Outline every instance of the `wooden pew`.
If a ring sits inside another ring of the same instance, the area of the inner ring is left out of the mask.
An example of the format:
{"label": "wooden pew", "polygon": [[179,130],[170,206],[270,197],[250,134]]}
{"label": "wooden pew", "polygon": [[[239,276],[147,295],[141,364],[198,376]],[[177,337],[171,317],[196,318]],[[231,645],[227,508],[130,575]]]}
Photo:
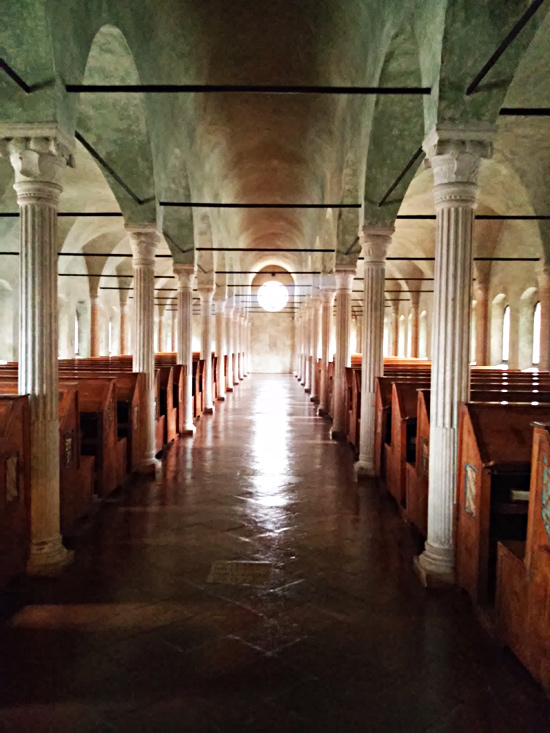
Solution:
{"label": "wooden pew", "polygon": [[502,639],[549,694],[550,690],[550,629],[548,612],[550,607],[550,424],[535,423],[533,439],[532,460],[526,542],[500,541],[498,547],[496,599],[495,603],[496,633]]}
{"label": "wooden pew", "polygon": [[170,366],[165,366],[158,369],[159,379],[159,407],[160,413],[165,419],[163,439],[163,445],[172,442],[177,436],[177,405],[174,404],[174,368]]}
{"label": "wooden pew", "polygon": [[97,482],[96,486],[97,494],[101,497],[106,496],[116,489],[120,480],[120,467],[122,449],[124,459],[126,455],[126,445],[124,440],[123,449],[117,439],[117,423],[116,384],[114,379],[100,378],[82,379],[78,381],[78,389],[80,412],[81,446],[81,454],[95,457]]}
{"label": "wooden pew", "polygon": [[523,405],[471,404],[459,405],[459,433],[455,527],[456,580],[468,593],[477,605],[487,604],[493,597],[496,578],[496,553],[498,540],[525,541],[527,522],[527,502],[521,498],[529,488],[531,464],[532,421],[550,416],[550,405]]}
{"label": "wooden pew", "polygon": [[414,463],[408,461],[406,467],[406,519],[416,527],[423,536],[427,537],[428,491],[429,462],[430,404],[430,390],[418,389],[416,417],[417,423],[416,433],[415,458]]}
{"label": "wooden pew", "polygon": [[386,487],[401,508],[405,509],[406,501],[406,463],[414,460],[416,448],[416,432],[417,422],[416,418],[418,399],[417,386],[395,382],[392,386],[391,409],[391,443],[386,449]]}
{"label": "wooden pew", "polygon": [[0,587],[15,577],[25,572],[30,542],[30,461],[31,450],[30,439],[30,414],[27,396],[0,395]]}

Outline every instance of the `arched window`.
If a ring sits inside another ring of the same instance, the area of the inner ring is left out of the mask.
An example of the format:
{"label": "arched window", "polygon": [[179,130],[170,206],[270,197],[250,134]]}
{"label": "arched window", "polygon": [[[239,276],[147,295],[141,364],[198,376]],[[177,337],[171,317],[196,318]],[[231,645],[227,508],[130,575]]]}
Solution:
{"label": "arched window", "polygon": [[538,366],[540,362],[540,348],[541,326],[541,307],[540,302],[537,302],[534,309],[533,316],[533,333],[532,356],[532,362],[534,366]]}
{"label": "arched window", "polygon": [[406,356],[405,352],[406,344],[406,324],[404,315],[399,316],[398,335],[398,356],[402,358]]}
{"label": "arched window", "polygon": [[389,326],[387,316],[384,320],[383,339],[383,356],[385,357],[389,356]]}
{"label": "arched window", "polygon": [[80,325],[79,321],[80,321],[78,313],[76,312],[74,322],[74,350],[75,356],[80,356]]}
{"label": "arched window", "polygon": [[510,342],[510,307],[506,306],[503,313],[502,326],[502,363],[507,364],[509,360]]}
{"label": "arched window", "polygon": [[110,318],[108,324],[108,352],[109,356],[111,356],[113,351],[112,346],[113,346],[112,331],[112,318]]}
{"label": "arched window", "polygon": [[420,315],[419,322],[419,358],[424,359],[428,359],[427,352],[427,311],[422,311]]}

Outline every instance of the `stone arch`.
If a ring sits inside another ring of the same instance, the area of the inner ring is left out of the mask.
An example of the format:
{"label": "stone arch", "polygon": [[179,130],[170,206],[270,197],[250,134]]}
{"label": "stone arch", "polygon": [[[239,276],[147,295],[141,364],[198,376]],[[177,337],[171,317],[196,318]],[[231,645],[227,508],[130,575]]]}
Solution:
{"label": "stone arch", "polygon": [[538,295],[538,291],[536,287],[530,287],[525,290],[520,299],[519,304],[519,326],[517,335],[518,349],[518,360],[520,369],[527,369],[533,367],[533,344],[535,335],[534,332],[534,313],[536,304],[539,302]]}

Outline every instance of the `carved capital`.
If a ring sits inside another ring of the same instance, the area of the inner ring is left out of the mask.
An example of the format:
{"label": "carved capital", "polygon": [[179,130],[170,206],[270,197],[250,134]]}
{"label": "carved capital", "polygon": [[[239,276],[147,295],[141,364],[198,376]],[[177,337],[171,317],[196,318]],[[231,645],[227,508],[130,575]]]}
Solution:
{"label": "carved capital", "polygon": [[215,306],[215,312],[220,314],[224,314],[225,313],[226,303],[226,299],[224,298],[217,298],[214,300]]}
{"label": "carved capital", "polygon": [[382,227],[364,226],[362,230],[361,242],[362,246],[362,253],[366,264],[384,266],[386,261],[387,252],[390,245],[394,231],[394,227]]}
{"label": "carved capital", "polygon": [[174,264],[172,269],[174,274],[177,279],[178,289],[180,291],[191,290],[193,286],[193,279],[195,275],[195,265]]}
{"label": "carved capital", "polygon": [[[74,140],[67,135],[55,124],[26,124],[18,125],[0,124],[0,156],[9,158],[15,173],[16,186],[23,183],[46,184],[55,185],[61,192],[60,181],[64,170],[67,165],[74,167],[74,160],[72,152],[74,145]],[[51,188],[47,187],[43,191],[39,188],[34,189],[32,193],[40,198],[55,196]],[[20,196],[20,191],[16,189]]]}
{"label": "carved capital", "polygon": [[142,225],[140,226],[127,226],[125,230],[129,233],[131,247],[133,256],[133,267],[154,267],[155,263],[155,252],[158,244],[162,239],[155,225]]}
{"label": "carved capital", "polygon": [[322,300],[323,304],[329,305],[330,307],[333,305],[335,296],[335,290],[331,288],[323,288],[320,292],[320,296]]}
{"label": "carved capital", "polygon": [[198,284],[197,289],[202,304],[203,303],[211,303],[213,299],[214,291],[214,284]]}
{"label": "carved capital", "polygon": [[343,267],[337,267],[335,273],[336,282],[336,286],[338,291],[351,291],[353,280],[356,272],[355,268]]}
{"label": "carved capital", "polygon": [[443,123],[434,127],[425,140],[423,146],[434,174],[434,193],[436,204],[441,203],[475,205],[481,160],[492,156],[493,148],[492,141],[495,126],[483,124],[462,127],[448,123]]}

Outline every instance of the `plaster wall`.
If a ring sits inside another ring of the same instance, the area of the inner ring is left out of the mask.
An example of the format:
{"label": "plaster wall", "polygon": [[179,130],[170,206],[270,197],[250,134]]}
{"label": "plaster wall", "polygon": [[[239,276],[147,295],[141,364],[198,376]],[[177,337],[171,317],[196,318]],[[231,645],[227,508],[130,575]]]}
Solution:
{"label": "plaster wall", "polygon": [[251,313],[251,371],[258,373],[290,373],[292,369],[292,357],[294,342],[294,322],[292,316],[281,313],[269,313]]}

